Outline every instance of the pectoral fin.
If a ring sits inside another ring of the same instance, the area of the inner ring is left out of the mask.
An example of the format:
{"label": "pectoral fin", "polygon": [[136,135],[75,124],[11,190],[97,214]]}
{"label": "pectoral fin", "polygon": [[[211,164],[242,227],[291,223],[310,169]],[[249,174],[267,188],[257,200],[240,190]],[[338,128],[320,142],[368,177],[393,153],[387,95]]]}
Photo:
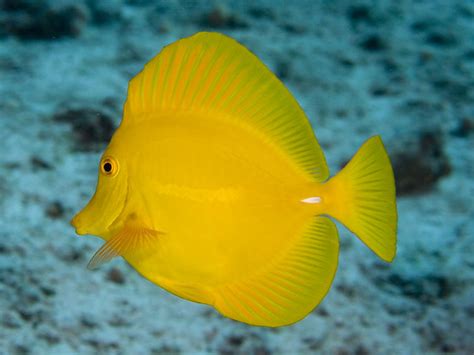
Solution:
{"label": "pectoral fin", "polygon": [[129,256],[135,253],[146,253],[147,250],[152,251],[156,246],[157,238],[161,233],[152,229],[136,227],[128,227],[126,226],[106,242],[94,255],[89,262],[87,268],[90,269],[94,269],[118,256]]}

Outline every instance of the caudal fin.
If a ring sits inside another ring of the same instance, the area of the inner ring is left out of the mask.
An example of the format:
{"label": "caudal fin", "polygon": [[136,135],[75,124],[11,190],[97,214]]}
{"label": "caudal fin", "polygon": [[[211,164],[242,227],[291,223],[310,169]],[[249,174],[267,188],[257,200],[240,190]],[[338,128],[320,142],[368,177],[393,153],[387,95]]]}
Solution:
{"label": "caudal fin", "polygon": [[379,136],[374,136],[366,141],[348,164],[344,167],[342,171],[325,184],[324,202],[327,207],[327,213],[337,219],[356,235],[375,253],[384,260],[390,262],[394,259],[396,252],[397,215],[395,193],[394,175],[388,155]]}

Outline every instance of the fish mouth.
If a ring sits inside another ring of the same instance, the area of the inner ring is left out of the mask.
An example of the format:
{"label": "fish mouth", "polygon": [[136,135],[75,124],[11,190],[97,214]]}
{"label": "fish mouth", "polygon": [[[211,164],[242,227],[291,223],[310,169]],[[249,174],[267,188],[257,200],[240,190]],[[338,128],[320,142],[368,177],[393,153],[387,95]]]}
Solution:
{"label": "fish mouth", "polygon": [[85,229],[84,226],[81,225],[80,221],[81,217],[80,216],[81,212],[80,212],[74,216],[71,220],[70,223],[75,229],[75,233],[79,235],[83,235],[87,234]]}
{"label": "fish mouth", "polygon": [[[76,234],[81,235],[87,235],[106,236],[118,228],[122,219],[129,197],[129,185],[127,179],[127,186],[125,190],[125,195],[121,202],[118,202],[116,206],[102,206],[102,208],[110,209],[115,207],[117,211],[110,220],[103,217],[109,214],[101,211],[99,205],[98,207],[94,201],[95,195],[91,200],[82,210],[73,217],[70,223],[75,229]],[[113,196],[117,191],[112,191]]]}

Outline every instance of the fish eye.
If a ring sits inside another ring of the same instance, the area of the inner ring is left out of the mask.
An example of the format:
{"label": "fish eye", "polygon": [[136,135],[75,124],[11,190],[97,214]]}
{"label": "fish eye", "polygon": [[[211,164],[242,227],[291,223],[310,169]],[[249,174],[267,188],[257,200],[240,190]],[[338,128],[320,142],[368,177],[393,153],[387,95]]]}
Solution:
{"label": "fish eye", "polygon": [[107,176],[115,176],[115,175],[118,171],[118,164],[114,158],[110,157],[107,157],[103,158],[100,164],[100,169],[103,174]]}

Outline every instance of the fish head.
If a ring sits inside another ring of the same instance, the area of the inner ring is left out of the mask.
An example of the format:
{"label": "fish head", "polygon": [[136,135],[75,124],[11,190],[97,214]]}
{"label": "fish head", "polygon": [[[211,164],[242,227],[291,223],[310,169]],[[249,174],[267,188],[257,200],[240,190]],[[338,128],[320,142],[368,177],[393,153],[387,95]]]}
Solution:
{"label": "fish head", "polygon": [[101,158],[98,169],[98,180],[95,193],[86,206],[78,213],[74,217],[70,222],[75,229],[77,234],[81,235],[90,234],[105,237],[111,233],[113,228],[114,222],[118,220],[126,204],[128,192],[128,186],[127,171],[125,161],[125,156],[115,144],[113,138],[111,143],[107,148]]}

